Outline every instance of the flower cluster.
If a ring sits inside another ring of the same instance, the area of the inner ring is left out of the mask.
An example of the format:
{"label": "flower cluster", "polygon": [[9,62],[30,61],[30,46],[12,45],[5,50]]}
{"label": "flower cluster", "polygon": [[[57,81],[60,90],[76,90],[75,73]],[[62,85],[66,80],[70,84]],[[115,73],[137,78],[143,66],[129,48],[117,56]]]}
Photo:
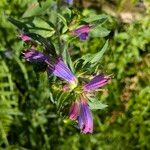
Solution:
{"label": "flower cluster", "polygon": [[89,108],[88,103],[87,97],[86,95],[94,90],[95,90],[107,84],[110,79],[110,77],[107,77],[102,74],[98,74],[100,75],[95,76],[92,80],[83,86],[82,94],[80,95],[79,100],[76,101],[72,103],[72,105],[70,109],[69,118],[72,120],[77,120],[78,124],[79,127],[82,133],[92,133],[93,131],[93,121],[91,112]]}
{"label": "flower cluster", "polygon": [[[87,83],[85,83],[81,86],[81,90],[76,100],[72,102],[72,104],[70,108],[69,117],[70,119],[77,122],[78,123],[78,127],[82,133],[86,134],[87,133],[92,133],[93,131],[93,118],[88,103],[88,94],[91,93],[99,88],[100,88],[107,84],[111,77],[103,75],[102,73],[97,75],[91,80]],[[68,92],[69,90],[73,90],[78,86],[80,86],[79,83],[78,78],[74,75],[70,69],[61,57],[52,53],[51,54],[47,54],[38,51],[32,46],[31,48],[23,52],[23,58],[32,63],[44,63],[46,66],[46,70],[48,74],[52,74],[68,82],[69,84],[69,88],[67,85],[63,88],[64,92]],[[79,37],[81,41],[84,41],[88,39],[89,34],[90,30],[95,26],[90,24],[84,24],[86,25],[82,25],[78,28],[72,31],[72,35]],[[23,41],[27,43],[33,39],[27,34],[21,33],[20,37]],[[66,0],[64,1],[68,4],[72,4],[74,0]]]}
{"label": "flower cluster", "polygon": [[[76,101],[72,103],[72,105],[70,109],[69,117],[70,119],[78,122],[78,126],[82,133],[92,133],[93,131],[93,121],[92,114],[89,108],[88,104],[88,100],[86,96],[89,92],[93,92],[92,91],[102,87],[103,86],[107,84],[110,78],[111,77],[107,77],[102,74],[100,74],[96,76],[90,81],[84,85],[82,87],[82,93]],[[34,63],[42,62],[46,64],[47,66],[47,72],[56,76],[66,81],[71,85],[72,89],[76,87],[78,85],[78,81],[67,65],[66,65],[61,57],[53,57],[49,55],[45,54],[34,49],[29,49],[23,52],[23,54],[24,58],[28,61]]]}
{"label": "flower cluster", "polygon": [[27,61],[35,63],[42,62],[46,64],[47,64],[47,72],[67,81],[72,85],[76,85],[77,84],[77,80],[76,78],[70,70],[67,65],[66,65],[61,57],[55,57],[55,58],[51,56],[45,54],[34,49],[29,49],[23,52],[23,56]]}
{"label": "flower cluster", "polygon": [[86,99],[82,96],[81,96],[79,100],[72,103],[72,105],[70,109],[69,118],[72,120],[77,120],[79,129],[81,130],[81,132],[86,134],[87,133],[92,133],[93,131],[93,120],[92,115],[90,110]]}

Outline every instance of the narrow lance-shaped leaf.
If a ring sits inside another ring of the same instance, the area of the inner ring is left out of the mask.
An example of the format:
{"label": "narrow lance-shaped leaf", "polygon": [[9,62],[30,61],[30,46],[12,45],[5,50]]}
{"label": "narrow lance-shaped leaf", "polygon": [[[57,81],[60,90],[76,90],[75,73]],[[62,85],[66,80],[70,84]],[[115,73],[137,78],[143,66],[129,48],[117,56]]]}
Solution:
{"label": "narrow lance-shaped leaf", "polygon": [[101,15],[97,15],[91,16],[88,18],[83,19],[84,22],[88,23],[92,23],[101,24],[105,22],[108,18],[107,15],[103,15],[105,14]]}
{"label": "narrow lance-shaped leaf", "polygon": [[[66,100],[68,100],[69,95],[70,97],[70,93],[61,93],[58,99],[57,98],[57,103],[56,101],[57,105],[56,103],[58,111],[60,111],[63,106],[63,102],[64,104]],[[69,102],[68,101],[68,103],[69,103]]]}
{"label": "narrow lance-shaped leaf", "polygon": [[90,62],[91,64],[92,62],[93,66],[98,63],[101,59],[103,55],[107,49],[108,45],[108,39],[105,44],[101,50],[102,51],[100,51],[95,54],[94,55]]}
{"label": "narrow lance-shaped leaf", "polygon": [[96,27],[92,29],[91,28],[90,36],[93,37],[107,37],[105,36],[109,35],[110,31],[100,25]]}
{"label": "narrow lance-shaped leaf", "polygon": [[30,33],[29,31],[29,27],[24,23],[14,19],[10,17],[8,19],[10,22],[21,30],[23,30],[27,36],[31,37],[32,39],[36,40],[41,43],[45,46],[46,51],[49,51],[52,55],[56,56],[57,55],[55,49],[54,45],[52,44],[50,40],[49,41],[45,38],[38,34],[34,33]]}
{"label": "narrow lance-shaped leaf", "polygon": [[99,109],[104,109],[108,106],[105,104],[104,104],[98,100],[93,98],[89,98],[89,102],[88,102],[90,109],[96,109],[94,110]]}
{"label": "narrow lance-shaped leaf", "polygon": [[103,55],[107,49],[108,45],[108,39],[105,44],[101,50],[102,51],[96,52],[98,53],[91,55],[93,54],[87,54],[82,57],[83,61],[84,59],[83,65],[87,65],[85,64],[90,63],[93,65],[91,65],[92,67],[96,65],[98,62],[99,64],[99,62],[101,59]]}
{"label": "narrow lance-shaped leaf", "polygon": [[24,32],[28,32],[28,28],[26,24],[17,20],[12,18],[13,17],[8,17],[8,21],[10,21],[10,22],[21,30],[26,31]]}
{"label": "narrow lance-shaped leaf", "polygon": [[75,70],[74,69],[73,63],[69,54],[68,49],[68,45],[67,43],[64,47],[62,55],[64,59],[66,64],[68,63],[69,66],[72,72],[74,73]]}

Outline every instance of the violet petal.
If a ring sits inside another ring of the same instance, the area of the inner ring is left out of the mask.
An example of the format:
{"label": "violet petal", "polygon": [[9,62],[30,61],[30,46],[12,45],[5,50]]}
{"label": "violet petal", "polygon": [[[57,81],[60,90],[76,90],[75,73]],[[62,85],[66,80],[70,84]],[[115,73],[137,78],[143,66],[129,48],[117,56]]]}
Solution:
{"label": "violet petal", "polygon": [[37,63],[38,62],[42,62],[50,60],[49,59],[49,57],[43,53],[41,52],[36,51],[36,50],[31,49],[23,52],[23,57],[28,61],[32,62],[36,62]]}
{"label": "violet petal", "polygon": [[93,119],[92,114],[86,101],[84,100],[82,101],[81,99],[80,109],[80,113],[78,119],[78,124],[81,131],[81,132],[86,134],[87,133],[92,133],[93,131]]}
{"label": "violet petal", "polygon": [[80,108],[79,107],[79,103],[77,102],[73,102],[71,108],[70,107],[69,118],[72,120],[76,120],[79,114]]}
{"label": "violet petal", "polygon": [[97,89],[107,84],[110,79],[109,77],[106,77],[102,74],[98,74],[100,75],[95,76],[90,82],[85,85],[83,86],[85,87],[83,87],[85,91],[89,91]]}

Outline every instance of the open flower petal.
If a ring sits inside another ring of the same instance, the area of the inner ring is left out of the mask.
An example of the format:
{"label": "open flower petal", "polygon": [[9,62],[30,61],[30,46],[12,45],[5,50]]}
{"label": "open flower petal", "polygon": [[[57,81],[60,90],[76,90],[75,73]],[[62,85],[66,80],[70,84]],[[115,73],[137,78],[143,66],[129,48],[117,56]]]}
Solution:
{"label": "open flower petal", "polygon": [[71,108],[70,107],[69,118],[72,120],[76,120],[79,114],[80,110],[79,102],[75,101],[77,102],[73,102]]}
{"label": "open flower petal", "polygon": [[73,103],[70,109],[69,118],[72,120],[77,120],[79,129],[80,129],[81,133],[87,134],[88,133],[92,133],[93,131],[93,119],[92,114],[90,110],[88,105],[87,100],[82,97],[81,96],[80,100]]}
{"label": "open flower petal", "polygon": [[68,67],[61,58],[56,58],[58,59],[54,62],[56,63],[50,64],[52,65],[48,67],[48,72],[50,72],[54,74],[54,75],[63,79],[67,81],[71,84],[75,86],[77,85],[77,80],[76,78]]}
{"label": "open flower petal", "polygon": [[92,133],[93,131],[93,119],[92,114],[89,108],[87,101],[85,99],[81,99],[80,108],[80,113],[78,119],[78,124],[81,131],[81,132],[86,134],[87,133]]}
{"label": "open flower petal", "polygon": [[30,50],[27,50],[22,53],[24,58],[28,61],[33,62],[37,62],[35,63],[40,62],[44,62],[49,60],[49,57],[48,56],[41,52],[39,52],[33,49],[28,49]]}
{"label": "open flower petal", "polygon": [[99,88],[107,84],[110,79],[110,77],[107,77],[102,74],[98,74],[100,75],[95,76],[90,82],[84,85],[83,89],[86,91],[91,91]]}
{"label": "open flower petal", "polygon": [[27,35],[23,33],[21,33],[19,37],[25,42],[31,41],[31,38]]}
{"label": "open flower petal", "polygon": [[73,31],[73,35],[75,35],[79,37],[81,41],[82,40],[86,40],[88,37],[90,30],[92,26],[93,25],[82,25],[82,26],[78,28]]}

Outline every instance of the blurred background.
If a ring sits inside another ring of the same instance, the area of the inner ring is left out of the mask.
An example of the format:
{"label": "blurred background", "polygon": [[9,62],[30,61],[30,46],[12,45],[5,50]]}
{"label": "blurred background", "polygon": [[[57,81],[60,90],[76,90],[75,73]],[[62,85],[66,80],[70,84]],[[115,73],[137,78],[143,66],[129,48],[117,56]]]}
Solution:
{"label": "blurred background", "polygon": [[[67,149],[77,150],[146,150],[150,149],[150,62],[150,0],[77,0],[73,3],[84,15],[105,14],[109,15],[109,20],[103,26],[111,32],[105,36],[106,31],[102,34],[101,38],[91,38],[81,46],[82,51],[79,51],[79,43],[74,43],[74,53],[71,57],[74,59],[88,53],[93,53],[103,46],[105,40],[109,38],[109,47],[104,56],[101,62],[101,70],[107,74],[115,75],[111,82],[106,88],[107,89],[104,93],[99,95],[99,99],[108,105],[106,109],[93,112],[94,118],[94,133],[90,135],[86,135],[80,134],[76,128],[63,118],[60,118],[56,113],[55,107],[50,101],[50,92],[46,74],[37,74],[33,71],[33,67],[25,62],[20,55],[24,47],[24,43],[19,39],[17,30],[6,18],[9,16],[19,19],[26,15],[26,10],[31,10],[28,14],[32,13],[32,9],[38,5],[38,1],[42,6],[50,3],[50,0],[28,0],[24,1],[20,0],[0,0],[0,16],[1,20],[0,25],[0,145],[0,149],[17,150],[25,150],[29,149],[36,150],[47,150],[51,149],[58,150],[69,150]],[[48,11],[49,6],[39,10],[42,11]]]}

